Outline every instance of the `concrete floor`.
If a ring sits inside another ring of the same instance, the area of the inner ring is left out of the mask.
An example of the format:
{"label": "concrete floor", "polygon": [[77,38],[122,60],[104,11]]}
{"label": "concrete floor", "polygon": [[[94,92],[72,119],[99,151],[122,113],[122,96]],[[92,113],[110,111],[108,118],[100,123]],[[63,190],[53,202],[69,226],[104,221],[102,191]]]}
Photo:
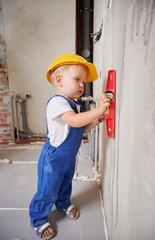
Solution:
{"label": "concrete floor", "polygon": [[[37,162],[43,145],[38,143],[37,144],[21,145],[1,145],[0,152],[0,240],[37,240],[38,238],[30,226],[29,222],[28,207],[32,197],[36,190],[37,180]],[[104,225],[98,182],[94,180],[94,175],[92,172],[92,165],[89,156],[89,143],[83,143],[81,149],[77,170],[79,178],[73,180],[73,186],[72,202],[80,209],[80,218],[76,221],[68,219],[63,212],[59,212],[54,207],[49,215],[49,220],[56,232],[55,240],[105,240]]]}

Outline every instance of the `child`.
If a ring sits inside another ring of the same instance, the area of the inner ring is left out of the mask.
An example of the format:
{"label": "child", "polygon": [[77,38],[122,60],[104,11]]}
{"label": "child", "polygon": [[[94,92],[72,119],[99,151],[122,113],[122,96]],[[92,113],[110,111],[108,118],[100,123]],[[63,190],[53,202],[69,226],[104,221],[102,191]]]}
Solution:
{"label": "child", "polygon": [[42,150],[38,164],[38,189],[30,204],[30,212],[31,224],[38,236],[44,239],[50,239],[54,236],[55,232],[51,226],[47,219],[49,213],[54,204],[58,210],[63,210],[70,219],[77,219],[79,216],[79,211],[70,201],[72,186],[72,181],[75,169],[75,160],[83,137],[83,133],[92,129],[103,120],[103,116],[108,106],[110,106],[110,100],[104,92],[100,97],[98,106],[90,111],[82,112],[81,106],[74,99],[81,97],[84,91],[84,83],[96,80],[98,76],[96,68],[93,64],[86,61],[83,57],[70,53],[68,54],[64,54],[56,58],[48,68],[46,76],[48,80],[57,90],[57,94],[48,101],[47,106],[47,140]]}

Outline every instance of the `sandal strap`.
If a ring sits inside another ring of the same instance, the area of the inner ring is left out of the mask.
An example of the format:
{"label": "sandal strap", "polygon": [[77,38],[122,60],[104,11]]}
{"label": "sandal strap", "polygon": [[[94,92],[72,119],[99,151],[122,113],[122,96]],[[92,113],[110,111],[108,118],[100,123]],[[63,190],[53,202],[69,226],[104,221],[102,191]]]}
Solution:
{"label": "sandal strap", "polygon": [[46,228],[50,226],[50,224],[51,223],[47,222],[46,223],[39,227],[35,227],[34,229],[39,237],[40,236],[41,236],[43,232]]}
{"label": "sandal strap", "polygon": [[72,210],[72,209],[76,208],[72,203],[66,210],[66,214],[69,216]]}

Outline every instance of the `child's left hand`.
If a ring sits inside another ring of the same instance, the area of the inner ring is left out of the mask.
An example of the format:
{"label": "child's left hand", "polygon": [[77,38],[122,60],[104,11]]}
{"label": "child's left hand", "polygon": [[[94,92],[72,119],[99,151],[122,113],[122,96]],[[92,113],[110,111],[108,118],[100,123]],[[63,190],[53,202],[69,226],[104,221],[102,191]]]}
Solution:
{"label": "child's left hand", "polygon": [[85,127],[85,132],[87,132],[94,128],[95,127],[102,122],[105,121],[105,117],[103,114],[103,116],[97,119],[89,124]]}
{"label": "child's left hand", "polygon": [[105,121],[105,115],[104,115],[98,119],[99,124],[100,123],[104,121]]}

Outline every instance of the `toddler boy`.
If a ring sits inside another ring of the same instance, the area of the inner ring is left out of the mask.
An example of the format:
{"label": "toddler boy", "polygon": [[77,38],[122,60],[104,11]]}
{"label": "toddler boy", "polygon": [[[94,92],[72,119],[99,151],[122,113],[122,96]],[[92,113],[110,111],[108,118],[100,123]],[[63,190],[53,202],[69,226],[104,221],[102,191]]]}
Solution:
{"label": "toddler boy", "polygon": [[110,106],[110,100],[105,93],[100,95],[98,107],[83,113],[82,108],[75,100],[81,97],[84,91],[84,83],[96,80],[98,76],[96,68],[93,64],[86,61],[83,57],[71,53],[67,54],[64,54],[56,58],[48,68],[46,76],[48,80],[57,90],[57,94],[48,101],[47,106],[47,140],[42,150],[38,164],[38,189],[30,204],[29,213],[30,211],[31,224],[38,236],[44,239],[50,239],[55,235],[55,231],[51,226],[47,219],[49,213],[54,204],[58,210],[63,210],[69,218],[74,220],[79,217],[79,210],[72,204],[70,200],[72,189],[72,181],[75,169],[75,160],[83,137],[83,133],[89,131],[102,121],[105,112],[107,107]]}

